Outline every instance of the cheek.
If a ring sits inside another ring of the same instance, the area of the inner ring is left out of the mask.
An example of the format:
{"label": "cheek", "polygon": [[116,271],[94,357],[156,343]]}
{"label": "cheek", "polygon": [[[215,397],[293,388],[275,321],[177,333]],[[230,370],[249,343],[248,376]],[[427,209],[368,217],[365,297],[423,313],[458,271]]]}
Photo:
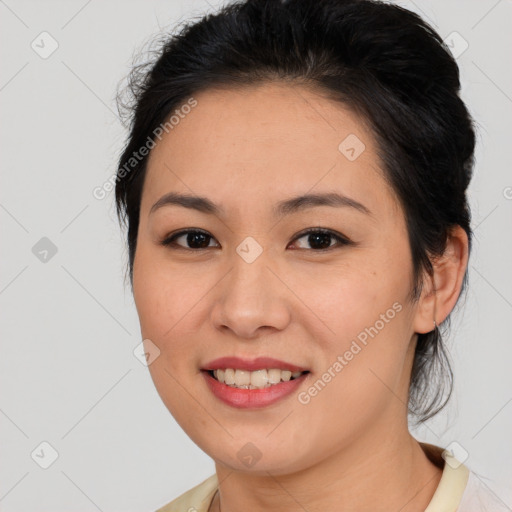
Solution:
{"label": "cheek", "polygon": [[358,317],[341,314],[335,327],[337,334],[328,341],[324,338],[322,362],[312,380],[299,398],[301,410],[310,436],[319,441],[318,452],[327,453],[333,449],[332,443],[346,444],[379,422],[383,415],[389,417],[400,413],[406,400],[407,382],[405,374],[408,339],[407,329],[409,310],[396,302],[391,307],[377,308],[378,315],[358,313]]}
{"label": "cheek", "polygon": [[171,334],[179,320],[185,313],[187,308],[197,295],[194,291],[193,282],[181,271],[174,270],[164,259],[161,254],[142,242],[137,248],[134,264],[133,275],[133,293],[143,336],[161,341]]}
{"label": "cheek", "polygon": [[366,409],[363,417],[381,408],[393,394],[390,389],[399,394],[406,363],[406,356],[410,341],[410,330],[412,319],[412,309],[407,299],[411,283],[409,277],[409,266],[405,258],[399,259],[390,251],[382,251],[349,268],[344,268],[332,274],[331,279],[315,292],[315,297],[310,297],[317,310],[322,312],[322,318],[331,330],[316,340],[322,355],[322,370],[337,376],[333,379],[329,374],[315,375],[323,381],[329,380],[328,388],[317,402],[320,411],[332,402],[331,414],[344,417],[342,408],[347,407],[351,410]]}
{"label": "cheek", "polygon": [[[409,288],[409,282],[405,273],[406,266],[402,265],[400,269],[394,268],[392,264],[387,265],[382,258],[369,258],[364,262],[342,267],[329,274],[328,278],[309,288],[309,292],[304,288],[304,296],[308,302],[330,328],[331,333],[336,340],[348,340],[356,338],[358,334],[377,323],[380,329],[385,321],[386,330],[389,324],[387,320],[395,318],[397,306],[393,310],[393,305],[397,303],[404,307]],[[381,320],[381,314],[386,318]],[[310,286],[314,284],[311,280]]]}
{"label": "cheek", "polygon": [[190,307],[189,302],[197,302],[197,295],[186,284],[191,281],[180,272],[169,270],[164,262],[160,261],[158,253],[141,243],[137,248],[133,271],[133,293],[143,339],[148,339],[158,347],[159,355],[148,367],[152,379],[156,389],[167,408],[185,431],[192,429],[188,422],[202,423],[206,420],[191,408],[183,405],[186,400],[182,384],[185,380],[184,373],[190,372],[190,350],[187,350],[187,337],[179,334],[184,324],[183,319]]}
{"label": "cheek", "polygon": [[154,266],[146,264],[142,258],[136,258],[137,263],[134,263],[133,282],[133,294],[143,337],[153,339],[160,338],[168,318],[167,304],[164,298],[167,296],[172,302],[172,293],[168,291],[166,295],[162,294],[163,288],[158,277],[158,273]]}
{"label": "cheek", "polygon": [[323,355],[323,363],[326,368],[331,368],[341,355],[344,375],[348,381],[343,385],[356,394],[363,389],[359,382],[361,375],[365,376],[373,369],[377,374],[381,370],[386,373],[386,378],[393,379],[393,375],[399,375],[405,354],[409,345],[409,330],[411,318],[406,300],[406,290],[376,288],[369,282],[346,280],[342,290],[333,288],[330,292],[330,297],[323,297],[324,302],[320,310],[324,313],[325,323],[330,327],[330,333],[316,340]]}
{"label": "cheek", "polygon": [[192,378],[197,368],[197,357],[201,350],[203,337],[199,336],[199,332],[206,325],[208,302],[204,294],[214,286],[218,278],[213,270],[203,271],[200,277],[194,265],[177,265],[166,258],[165,252],[155,249],[148,244],[140,244],[135,257],[133,275],[133,293],[139,319],[142,337],[150,340],[160,349],[160,356],[148,367],[158,388],[174,382],[167,372],[183,381]]}
{"label": "cheek", "polygon": [[[181,337],[176,337],[172,344],[167,341],[174,336],[180,319],[183,315],[181,309],[184,302],[183,295],[183,286],[179,279],[179,274],[173,273],[171,278],[171,273],[162,272],[162,265],[154,255],[141,244],[137,249],[133,272],[133,295],[139,319],[142,338],[151,340],[158,348],[160,356],[148,367],[158,392],[172,395],[172,390],[176,389],[172,378],[178,370],[186,354],[180,353],[179,341]],[[162,396],[169,407],[169,397]]]}

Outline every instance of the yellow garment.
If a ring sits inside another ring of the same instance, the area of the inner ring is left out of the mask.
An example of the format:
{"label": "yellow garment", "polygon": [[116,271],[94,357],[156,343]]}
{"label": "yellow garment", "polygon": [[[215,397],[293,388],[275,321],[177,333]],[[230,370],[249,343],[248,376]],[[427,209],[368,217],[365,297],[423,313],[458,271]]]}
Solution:
{"label": "yellow garment", "polygon": [[[456,512],[466,488],[470,472],[467,468],[448,453],[437,447],[424,443],[419,443],[431,461],[439,463],[441,455],[443,452],[444,464],[442,476],[437,488],[425,512]],[[215,474],[171,502],[156,511],[157,512],[207,512],[218,488],[218,482],[217,475]]]}
{"label": "yellow garment", "polygon": [[214,474],[203,482],[189,490],[171,502],[156,511],[157,512],[208,512],[209,507],[218,488],[218,482],[217,475]]}

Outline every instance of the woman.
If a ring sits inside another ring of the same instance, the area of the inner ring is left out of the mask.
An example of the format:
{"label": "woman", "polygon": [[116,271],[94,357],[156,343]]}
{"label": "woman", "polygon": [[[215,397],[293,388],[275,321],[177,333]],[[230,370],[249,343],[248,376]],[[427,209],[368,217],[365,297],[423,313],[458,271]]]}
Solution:
{"label": "woman", "polygon": [[451,375],[440,334],[464,287],[471,244],[470,214],[465,193],[472,173],[475,138],[470,116],[459,96],[459,69],[438,35],[415,14],[396,6],[365,0],[248,0],[232,4],[189,26],[164,43],[156,61],[134,72],[131,132],[120,162],[116,188],[117,211],[128,227],[129,273],[152,378],[165,405],[190,438],[215,461],[216,474],[159,510],[174,511],[307,510],[396,511],[501,510],[467,467],[442,447],[420,443],[409,433],[408,420],[425,421],[444,407],[451,390]]}

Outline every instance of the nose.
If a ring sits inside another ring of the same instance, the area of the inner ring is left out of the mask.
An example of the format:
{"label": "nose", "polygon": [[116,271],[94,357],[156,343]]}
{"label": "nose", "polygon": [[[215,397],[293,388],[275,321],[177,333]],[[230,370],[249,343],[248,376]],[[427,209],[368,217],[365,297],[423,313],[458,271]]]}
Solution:
{"label": "nose", "polygon": [[238,339],[253,339],[285,329],[290,322],[291,316],[291,293],[277,276],[278,272],[265,251],[254,261],[250,263],[244,260],[236,251],[231,259],[231,269],[215,290],[215,303],[212,309],[211,318],[214,325],[217,329],[231,333]]}

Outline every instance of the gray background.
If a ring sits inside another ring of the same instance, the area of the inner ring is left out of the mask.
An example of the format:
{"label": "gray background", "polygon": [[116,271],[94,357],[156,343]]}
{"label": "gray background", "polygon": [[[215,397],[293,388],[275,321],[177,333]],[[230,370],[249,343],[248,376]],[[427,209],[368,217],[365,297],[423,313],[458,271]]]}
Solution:
{"label": "gray background", "polygon": [[[0,478],[0,511],[152,511],[215,472],[213,463],[179,428],[159,398],[145,366],[132,354],[141,340],[138,320],[129,288],[122,283],[126,258],[123,238],[116,221],[111,194],[100,202],[91,193],[113,174],[125,134],[117,118],[114,101],[117,84],[129,71],[133,53],[158,33],[189,17],[212,11],[219,2],[174,0],[160,1],[26,1],[0,0],[0,85],[2,165],[0,196],[1,251],[0,299],[1,315],[0,402],[1,451]],[[456,379],[455,395],[449,409],[416,433],[419,438],[445,447],[456,441],[469,455],[466,464],[479,473],[506,504],[512,508],[512,444],[510,440],[512,413],[511,363],[512,359],[512,245],[511,236],[512,186],[510,140],[512,93],[510,63],[512,3],[508,0],[430,1],[400,2],[428,19],[444,38],[457,31],[463,39],[455,40],[454,51],[462,51],[464,39],[470,45],[458,58],[462,73],[463,95],[478,123],[477,166],[470,193],[475,233],[474,251],[470,263],[470,286],[463,314],[455,315],[450,343]],[[32,41],[40,53],[51,49],[52,40],[39,34],[46,30],[58,44],[57,50],[45,59],[31,47]],[[42,442],[50,443],[59,456],[47,469],[40,468],[52,453]],[[57,249],[56,255],[48,251],[46,236]]]}

